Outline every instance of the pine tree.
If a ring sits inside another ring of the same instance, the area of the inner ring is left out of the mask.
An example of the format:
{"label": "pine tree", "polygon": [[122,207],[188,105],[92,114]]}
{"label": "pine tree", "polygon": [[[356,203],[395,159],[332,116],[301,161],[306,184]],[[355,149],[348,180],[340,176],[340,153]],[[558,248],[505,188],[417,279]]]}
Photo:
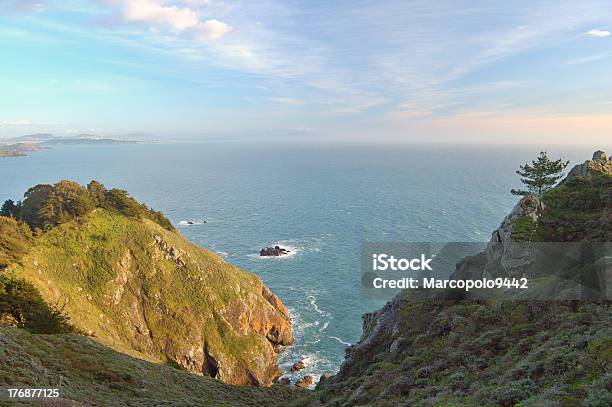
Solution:
{"label": "pine tree", "polygon": [[562,178],[564,169],[569,165],[569,161],[563,161],[562,159],[552,160],[548,158],[547,154],[544,150],[531,164],[526,164],[522,166],[516,172],[521,178],[521,182],[527,186],[527,190],[518,190],[512,189],[511,193],[515,195],[533,195],[540,197],[549,190]]}
{"label": "pine tree", "polygon": [[0,209],[0,216],[13,217],[17,217],[17,207],[14,202],[13,200],[9,199],[4,202]]}

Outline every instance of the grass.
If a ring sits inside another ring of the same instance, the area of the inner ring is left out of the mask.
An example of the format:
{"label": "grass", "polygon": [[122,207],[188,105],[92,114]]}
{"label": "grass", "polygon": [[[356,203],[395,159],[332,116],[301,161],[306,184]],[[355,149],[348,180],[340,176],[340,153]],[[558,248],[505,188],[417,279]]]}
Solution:
{"label": "grass", "polygon": [[[297,398],[305,396],[305,391],[284,386],[274,386],[269,388],[229,385],[208,377],[197,376],[169,366],[151,363],[116,352],[88,338],[72,334],[52,335],[35,335],[21,329],[0,327],[0,387],[39,388],[60,388],[62,400],[50,405],[67,406],[77,405],[126,407],[153,406],[282,406]],[[0,395],[0,405],[4,405]]]}

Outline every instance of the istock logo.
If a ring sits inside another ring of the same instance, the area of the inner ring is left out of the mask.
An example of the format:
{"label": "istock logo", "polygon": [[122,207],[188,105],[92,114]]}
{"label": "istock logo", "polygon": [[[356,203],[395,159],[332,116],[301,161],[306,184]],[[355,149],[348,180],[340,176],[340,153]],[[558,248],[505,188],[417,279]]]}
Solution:
{"label": "istock logo", "polygon": [[404,258],[396,258],[395,256],[386,254],[372,254],[372,270],[377,271],[385,271],[389,270],[394,271],[404,271],[411,270],[416,271],[433,270],[429,264],[433,259],[425,256],[425,254],[421,254],[420,258],[414,258],[410,259]]}

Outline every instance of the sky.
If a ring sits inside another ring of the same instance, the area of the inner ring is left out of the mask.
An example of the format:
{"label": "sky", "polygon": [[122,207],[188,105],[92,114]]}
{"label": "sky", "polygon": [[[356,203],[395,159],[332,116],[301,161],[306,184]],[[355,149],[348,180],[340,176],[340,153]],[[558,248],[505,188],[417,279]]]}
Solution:
{"label": "sky", "polygon": [[167,140],[184,139],[205,140],[232,139],[264,140],[413,141],[498,143],[609,144],[612,137],[612,8],[608,0],[557,1],[414,1],[138,0],[0,0],[0,138],[41,132],[65,135],[88,133],[107,135],[141,133]]}

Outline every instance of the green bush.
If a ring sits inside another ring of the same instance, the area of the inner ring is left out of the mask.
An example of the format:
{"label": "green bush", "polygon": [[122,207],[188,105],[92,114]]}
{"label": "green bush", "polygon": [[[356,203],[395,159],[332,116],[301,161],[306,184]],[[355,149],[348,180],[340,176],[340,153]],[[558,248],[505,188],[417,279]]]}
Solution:
{"label": "green bush", "polygon": [[67,317],[58,308],[52,307],[46,304],[35,287],[27,281],[4,274],[0,274],[0,321],[26,329],[34,333],[50,334],[65,333],[73,332],[74,330],[70,325]]}
{"label": "green bush", "polygon": [[12,262],[18,259],[28,251],[32,238],[32,233],[29,227],[26,223],[18,221],[13,218],[2,216],[0,216],[0,270],[4,269]]}

